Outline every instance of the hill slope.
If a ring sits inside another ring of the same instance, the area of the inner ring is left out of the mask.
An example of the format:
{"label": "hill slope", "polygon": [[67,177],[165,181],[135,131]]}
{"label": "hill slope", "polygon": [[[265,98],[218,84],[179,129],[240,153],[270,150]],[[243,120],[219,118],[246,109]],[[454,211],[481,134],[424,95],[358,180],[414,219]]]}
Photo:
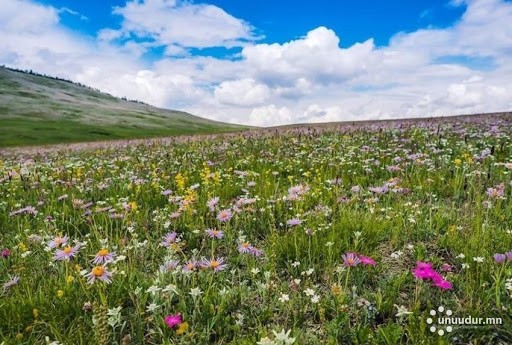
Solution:
{"label": "hill slope", "polygon": [[208,120],[183,112],[161,109],[140,103],[123,100],[87,87],[62,80],[22,72],[0,67],[0,146],[36,145],[58,143],[165,136],[182,134],[213,133],[242,130],[246,127]]}

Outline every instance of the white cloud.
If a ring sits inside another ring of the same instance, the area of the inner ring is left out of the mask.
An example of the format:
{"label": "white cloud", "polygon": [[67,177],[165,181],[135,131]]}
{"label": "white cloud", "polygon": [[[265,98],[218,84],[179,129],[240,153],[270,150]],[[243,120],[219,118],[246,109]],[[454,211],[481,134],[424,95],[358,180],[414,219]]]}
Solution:
{"label": "white cloud", "polygon": [[[194,4],[188,1],[174,0],[135,0],[127,2],[124,7],[116,7],[113,12],[123,17],[122,25],[116,38],[134,36],[156,42],[158,45],[202,48],[223,46],[230,47],[243,46],[248,42],[256,39],[252,32],[253,28],[246,22],[232,16],[219,7],[205,4]],[[113,29],[105,29],[110,33]],[[101,31],[99,35],[105,35]]]}
{"label": "white cloud", "polygon": [[[317,27],[300,38],[284,43],[257,43],[252,26],[215,6],[181,1],[160,0],[132,1],[114,11],[124,17],[121,28],[104,28],[94,40],[72,31],[61,24],[59,16],[62,11],[27,0],[0,0],[0,63],[65,77],[99,88],[115,95],[141,100],[159,106],[180,109],[217,120],[256,125],[272,125],[301,122],[347,121],[509,110],[512,106],[512,25],[512,3],[498,0],[452,0],[453,5],[466,7],[465,13],[453,26],[442,29],[423,29],[408,33],[397,33],[387,46],[376,47],[372,39],[345,48],[340,47],[340,35],[325,27]],[[237,46],[243,48],[236,60],[190,55],[188,47]],[[164,56],[151,62],[144,60],[144,53],[156,46],[164,46]]]}

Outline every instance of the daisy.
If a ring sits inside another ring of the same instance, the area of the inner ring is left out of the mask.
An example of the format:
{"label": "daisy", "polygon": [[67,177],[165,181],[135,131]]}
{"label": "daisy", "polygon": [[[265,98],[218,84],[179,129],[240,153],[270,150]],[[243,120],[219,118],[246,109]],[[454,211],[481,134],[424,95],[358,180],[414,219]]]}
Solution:
{"label": "daisy", "polygon": [[230,210],[228,209],[224,209],[219,212],[216,218],[220,221],[222,222],[226,222],[230,220],[232,218],[232,214]]}
{"label": "daisy", "polygon": [[165,262],[159,267],[160,272],[165,273],[170,272],[177,268],[178,264],[179,266],[179,261],[175,260],[170,260]]}
{"label": "daisy", "polygon": [[215,272],[223,270],[228,266],[224,263],[225,259],[221,257],[222,258],[214,258],[210,260],[204,260],[200,263],[201,267],[206,268],[210,268],[214,270]]}
{"label": "daisy", "polygon": [[240,253],[251,253],[251,251],[253,248],[250,244],[249,242],[244,242],[240,244],[238,249]]}
{"label": "daisy", "polygon": [[73,247],[69,246],[64,247],[62,250],[58,249],[53,257],[54,261],[61,261],[63,260],[68,261],[77,254],[77,253],[81,246],[81,244],[79,243]]}
{"label": "daisy", "polygon": [[206,232],[208,237],[212,238],[221,239],[224,235],[225,234],[221,231],[216,229],[208,229],[204,231]]}
{"label": "daisy", "polygon": [[176,243],[177,241],[177,233],[175,232],[169,232],[171,233],[167,233],[163,238],[163,242],[162,240],[161,245],[167,248],[171,246],[171,244]]}
{"label": "daisy", "polygon": [[219,201],[220,200],[219,197],[214,197],[207,201],[207,205],[210,210],[211,211],[213,212]]}
{"label": "daisy", "polygon": [[343,260],[344,260],[344,265],[348,267],[353,266],[357,266],[361,261],[357,256],[355,253],[349,253],[341,255]]}
{"label": "daisy", "polygon": [[3,288],[4,292],[11,288],[13,286],[17,284],[18,284],[19,280],[19,276],[13,276],[10,280],[3,284]]}
{"label": "daisy", "polygon": [[112,277],[112,273],[107,270],[105,265],[98,265],[100,266],[96,266],[87,274],[84,276],[88,279],[87,282],[88,284],[92,284],[98,279],[102,281],[107,283],[107,284],[112,282],[110,278]]}
{"label": "daisy", "polygon": [[302,222],[301,220],[297,218],[294,218],[287,221],[287,223],[288,226],[296,226],[301,224]]}
{"label": "daisy", "polygon": [[188,272],[192,272],[197,270],[198,265],[197,261],[191,260],[189,260],[183,267],[183,271]]}
{"label": "daisy", "polygon": [[52,249],[57,247],[66,245],[68,241],[68,237],[66,236],[60,237],[62,236],[55,236],[53,240],[48,243],[48,248],[50,248]]}
{"label": "daisy", "polygon": [[103,248],[104,249],[100,249],[96,255],[93,261],[94,264],[101,264],[110,262],[114,260],[117,255],[115,252],[109,252],[107,249]]}

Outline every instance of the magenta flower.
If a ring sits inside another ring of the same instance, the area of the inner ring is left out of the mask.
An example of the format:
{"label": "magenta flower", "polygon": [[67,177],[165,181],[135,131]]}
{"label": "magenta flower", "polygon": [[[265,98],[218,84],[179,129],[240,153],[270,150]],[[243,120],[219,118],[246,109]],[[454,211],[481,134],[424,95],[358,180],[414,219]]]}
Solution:
{"label": "magenta flower", "polygon": [[357,255],[354,253],[350,252],[345,254],[344,255],[343,253],[342,258],[344,262],[343,264],[348,267],[355,266],[362,262],[361,261]]}
{"label": "magenta flower", "polygon": [[222,222],[226,222],[230,220],[232,218],[232,214],[230,210],[228,209],[224,209],[219,212],[216,218],[220,221]]}
{"label": "magenta flower", "polygon": [[493,257],[496,263],[503,263],[507,258],[507,256],[508,255],[504,254],[497,253],[493,255]]}
{"label": "magenta flower", "polygon": [[11,250],[6,248],[7,249],[3,249],[0,253],[0,256],[6,258],[9,256],[10,256],[11,252]]}
{"label": "magenta flower", "polygon": [[182,318],[180,313],[172,315],[167,315],[164,320],[166,324],[169,328],[173,328],[180,325],[182,322]]}
{"label": "magenta flower", "polygon": [[69,246],[67,246],[63,249],[62,250],[58,249],[54,255],[53,259],[56,261],[61,261],[63,260],[68,261],[77,254],[77,253],[81,246],[81,244],[79,243],[73,247]]}
{"label": "magenta flower", "polygon": [[376,262],[370,257],[365,256],[361,255],[358,255],[358,257],[363,265],[370,265],[375,266],[376,264]]}
{"label": "magenta flower", "polygon": [[163,242],[162,240],[161,245],[167,248],[171,246],[171,244],[176,243],[177,237],[177,233],[175,232],[169,232],[171,233],[167,233],[163,238]]}
{"label": "magenta flower", "polygon": [[206,232],[208,237],[212,238],[221,239],[224,235],[225,234],[221,231],[216,229],[207,229]]}
{"label": "magenta flower", "polygon": [[443,290],[447,290],[453,288],[452,284],[446,280],[437,272],[433,268],[431,263],[417,262],[417,266],[412,272],[414,276],[418,279],[427,280],[431,280],[433,283],[433,285]]}

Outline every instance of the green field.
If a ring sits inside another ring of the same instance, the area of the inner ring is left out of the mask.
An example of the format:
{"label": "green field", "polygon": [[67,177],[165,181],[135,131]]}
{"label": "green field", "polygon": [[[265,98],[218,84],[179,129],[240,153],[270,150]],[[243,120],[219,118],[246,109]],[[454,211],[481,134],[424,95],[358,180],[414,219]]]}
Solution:
{"label": "green field", "polygon": [[119,99],[95,90],[64,81],[15,71],[0,67],[0,147],[49,144],[105,140],[144,138],[192,134],[219,133],[245,130],[247,127],[212,121],[181,112],[156,108],[148,105]]}
{"label": "green field", "polygon": [[[329,344],[512,344],[512,123],[510,115],[352,126],[333,125],[319,128],[279,128],[230,137],[187,142],[130,144],[103,147],[82,145],[79,150],[5,150],[0,156],[0,344],[44,344],[46,339],[64,344],[295,344],[306,345]],[[438,317],[450,314],[459,318],[483,318],[488,324],[442,325]]]}

